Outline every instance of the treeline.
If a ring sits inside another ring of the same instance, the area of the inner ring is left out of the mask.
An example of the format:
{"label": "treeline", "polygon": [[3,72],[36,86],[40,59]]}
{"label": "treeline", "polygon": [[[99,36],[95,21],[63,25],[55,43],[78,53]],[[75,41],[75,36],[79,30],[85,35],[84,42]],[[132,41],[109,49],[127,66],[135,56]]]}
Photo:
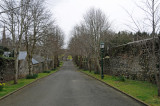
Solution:
{"label": "treeline", "polygon": [[52,16],[50,12],[46,8],[44,4],[45,0],[1,0],[0,4],[0,8],[3,13],[0,18],[0,24],[5,26],[6,30],[5,33],[9,35],[11,38],[11,42],[10,49],[15,52],[14,53],[15,64],[14,81],[15,84],[19,82],[17,82],[18,74],[18,58],[20,50],[26,50],[27,52],[27,60],[28,64],[29,76],[33,74],[32,64],[32,60],[33,54],[37,54],[40,55],[46,59],[46,64],[48,59],[54,60],[56,68],[59,65],[58,56],[61,52],[61,49],[63,45],[64,35],[63,31],[55,24],[55,21]]}
{"label": "treeline", "polygon": [[[83,66],[83,64],[85,68],[91,70],[91,64],[92,66],[93,64],[95,73],[100,73],[101,68],[100,65],[100,44],[102,41],[105,45],[105,49],[104,52],[105,56],[108,55],[108,49],[112,47],[118,46],[124,44],[128,44],[126,43],[149,38],[153,37],[150,34],[146,32],[141,32],[139,31],[135,33],[130,32],[126,31],[121,31],[117,33],[112,30],[112,28],[111,23],[106,15],[99,9],[91,8],[84,16],[83,20],[80,24],[76,25],[72,31],[72,39],[70,40],[69,47],[70,52],[74,58],[74,60],[79,66],[81,69]],[[85,62],[85,64],[83,63],[84,62]]]}
{"label": "treeline", "polygon": [[[132,42],[145,39],[152,38],[152,34],[145,32],[141,32],[139,31],[135,33],[126,31],[120,31],[117,33],[113,33],[112,36],[113,34],[112,38],[110,42],[112,47],[121,45],[126,44],[129,42]],[[159,36],[160,34],[160,33],[158,34],[157,34],[154,36]]]}
{"label": "treeline", "polygon": [[80,24],[75,26],[72,32],[72,36],[73,36],[70,42],[69,47],[70,52],[73,57],[73,59],[78,66],[81,68],[83,67],[82,61],[83,63],[85,60],[85,65],[87,69],[91,70],[91,64],[92,66],[93,64],[95,73],[99,73],[101,69],[99,60],[100,58],[100,43],[103,42],[105,43],[106,48],[111,44],[111,40],[115,34],[111,29],[111,24],[108,18],[103,12],[99,9],[92,8],[85,14],[83,20]]}
{"label": "treeline", "polygon": [[[109,58],[109,54],[108,52],[109,48],[110,48],[121,45],[140,40],[151,38],[152,44],[151,50],[148,50],[147,44],[144,46],[148,51],[148,57],[149,56],[154,60],[158,61],[158,65],[154,62],[152,62],[153,72],[154,70],[157,85],[158,87],[158,96],[160,96],[160,67],[156,68],[158,66],[160,66],[159,58],[160,52],[160,47],[156,48],[157,45],[160,46],[158,41],[158,44],[155,39],[159,38],[160,40],[160,35],[159,31],[160,21],[159,12],[160,2],[157,0],[158,1],[152,0],[144,0],[146,1],[142,3],[144,7],[140,6],[138,6],[139,8],[143,10],[146,18],[145,19],[147,20],[141,20],[141,22],[138,21],[127,11],[134,25],[135,26],[128,26],[136,33],[132,33],[127,31],[123,31],[116,33],[112,30],[111,23],[108,17],[99,9],[92,8],[88,11],[87,11],[82,20],[81,23],[75,26],[72,31],[72,38],[70,42],[69,47],[70,52],[73,57],[74,61],[80,68],[84,68],[91,71],[92,69],[96,73],[100,73],[101,68],[100,63],[100,58],[101,54],[100,47],[100,43],[103,42],[105,47],[104,50],[104,55],[108,58]],[[141,27],[141,25],[145,26],[146,27]],[[158,57],[156,57],[157,55],[158,53]]]}

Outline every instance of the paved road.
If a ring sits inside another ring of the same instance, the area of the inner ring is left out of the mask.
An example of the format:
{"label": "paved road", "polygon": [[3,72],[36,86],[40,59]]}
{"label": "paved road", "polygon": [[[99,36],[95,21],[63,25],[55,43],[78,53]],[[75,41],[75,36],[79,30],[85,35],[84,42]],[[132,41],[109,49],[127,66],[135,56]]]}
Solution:
{"label": "paved road", "polygon": [[76,69],[70,60],[69,62],[64,62],[64,65],[59,72],[55,73],[55,74],[50,76],[31,85],[8,97],[3,100],[0,101],[0,106],[141,106],[137,102],[126,96],[122,94],[107,86],[100,82],[85,75],[81,73],[76,71]]}

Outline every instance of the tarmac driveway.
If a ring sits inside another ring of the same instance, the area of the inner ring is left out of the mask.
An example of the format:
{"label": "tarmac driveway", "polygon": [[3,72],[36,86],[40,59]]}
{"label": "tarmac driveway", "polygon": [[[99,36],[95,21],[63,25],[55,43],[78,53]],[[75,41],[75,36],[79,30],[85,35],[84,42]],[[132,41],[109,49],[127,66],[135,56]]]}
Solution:
{"label": "tarmac driveway", "polygon": [[77,71],[75,67],[71,61],[66,61],[63,66],[60,70],[60,71],[56,73],[37,82],[36,82],[29,86],[4,99],[0,101],[0,106],[140,106],[142,105],[138,103],[132,99],[109,87],[104,84]]}

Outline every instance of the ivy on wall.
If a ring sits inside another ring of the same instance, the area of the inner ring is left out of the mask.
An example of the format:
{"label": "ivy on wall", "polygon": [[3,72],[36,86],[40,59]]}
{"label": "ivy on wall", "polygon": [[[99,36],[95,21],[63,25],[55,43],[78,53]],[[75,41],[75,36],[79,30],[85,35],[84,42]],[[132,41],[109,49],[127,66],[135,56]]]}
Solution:
{"label": "ivy on wall", "polygon": [[7,66],[11,61],[15,61],[14,60],[13,58],[6,58],[1,56],[0,59],[0,82],[4,82],[4,77]]}

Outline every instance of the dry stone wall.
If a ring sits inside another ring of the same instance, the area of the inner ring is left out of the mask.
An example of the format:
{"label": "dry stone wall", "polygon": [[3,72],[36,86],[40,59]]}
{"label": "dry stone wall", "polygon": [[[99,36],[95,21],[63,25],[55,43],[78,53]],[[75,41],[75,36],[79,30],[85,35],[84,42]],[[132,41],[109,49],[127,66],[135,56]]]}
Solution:
{"label": "dry stone wall", "polygon": [[[14,74],[14,61],[13,59],[9,59],[1,58],[0,56],[0,82],[4,82],[8,81],[13,80]],[[27,61],[21,60],[20,62],[19,60],[19,65],[18,78],[25,78],[26,75],[29,74],[27,65]],[[45,71],[45,64],[46,63],[43,62],[33,65],[33,73],[40,73],[44,71]],[[51,69],[49,70],[53,69],[53,61],[48,61],[48,69]]]}
{"label": "dry stone wall", "polygon": [[14,73],[14,60],[10,59],[5,59],[1,57],[0,58],[0,82],[8,81],[12,79],[13,79]]}
{"label": "dry stone wall", "polygon": [[[145,81],[149,81],[155,83],[155,79],[154,75],[155,69],[157,72],[157,67],[158,63],[157,61],[158,55],[156,55],[156,58],[153,58],[152,40],[154,39],[147,39],[145,40],[144,40],[133,42],[123,45],[112,48],[109,50],[110,58],[111,59],[105,59],[105,65],[104,67],[105,73],[117,76],[124,76],[129,79],[136,79]],[[158,37],[156,40],[154,52],[158,53]]]}

